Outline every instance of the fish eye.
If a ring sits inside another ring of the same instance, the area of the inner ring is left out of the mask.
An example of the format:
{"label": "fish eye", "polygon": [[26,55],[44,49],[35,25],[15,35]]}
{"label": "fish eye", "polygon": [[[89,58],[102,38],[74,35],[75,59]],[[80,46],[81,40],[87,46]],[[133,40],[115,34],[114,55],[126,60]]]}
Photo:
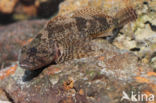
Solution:
{"label": "fish eye", "polygon": [[36,54],[37,53],[37,49],[34,47],[33,47],[28,50],[28,54],[30,54],[32,56]]}
{"label": "fish eye", "polygon": [[108,25],[109,24],[113,24],[113,19],[111,18],[107,18]]}

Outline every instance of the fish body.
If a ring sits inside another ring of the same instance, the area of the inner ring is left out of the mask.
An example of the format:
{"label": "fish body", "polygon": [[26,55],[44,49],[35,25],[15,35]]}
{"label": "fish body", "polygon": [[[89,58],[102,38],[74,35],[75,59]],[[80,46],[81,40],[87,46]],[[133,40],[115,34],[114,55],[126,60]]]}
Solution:
{"label": "fish body", "polygon": [[53,63],[62,63],[69,60],[80,58],[90,55],[89,52],[92,50],[90,46],[90,41],[99,37],[109,36],[108,35],[108,33],[113,31],[112,30],[115,28],[119,28],[123,26],[131,21],[136,20],[137,16],[134,9],[130,7],[120,11],[113,17],[106,15],[105,13],[98,10],[89,8],[80,10],[73,12],[71,16],[66,15],[62,16],[58,16],[54,18],[51,19],[43,29],[37,35],[30,43],[24,46],[21,50],[21,52],[19,58],[19,62],[20,66],[26,69],[33,70],[35,70],[43,67]]}

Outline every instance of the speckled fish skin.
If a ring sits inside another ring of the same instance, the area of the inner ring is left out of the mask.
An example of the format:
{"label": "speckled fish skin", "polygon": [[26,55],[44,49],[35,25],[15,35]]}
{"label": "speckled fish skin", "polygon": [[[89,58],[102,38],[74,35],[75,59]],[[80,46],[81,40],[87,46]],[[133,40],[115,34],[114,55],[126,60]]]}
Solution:
{"label": "speckled fish skin", "polygon": [[[32,41],[32,42],[26,45],[21,49],[21,53],[19,57],[19,63],[22,68],[32,70],[38,69],[53,63],[53,62],[57,63],[61,63],[70,60],[78,58],[81,58],[90,55],[89,52],[92,51],[91,47],[89,46],[91,40],[100,37],[107,36],[108,34],[107,33],[111,31],[115,28],[117,28],[126,24],[127,23],[136,19],[136,14],[134,9],[132,8],[127,8],[125,9],[124,9],[114,17],[108,16],[98,11],[91,9],[77,11],[76,10],[72,16],[58,16],[49,21],[48,23],[39,33]],[[120,19],[121,16],[126,16],[122,18],[124,19]]]}

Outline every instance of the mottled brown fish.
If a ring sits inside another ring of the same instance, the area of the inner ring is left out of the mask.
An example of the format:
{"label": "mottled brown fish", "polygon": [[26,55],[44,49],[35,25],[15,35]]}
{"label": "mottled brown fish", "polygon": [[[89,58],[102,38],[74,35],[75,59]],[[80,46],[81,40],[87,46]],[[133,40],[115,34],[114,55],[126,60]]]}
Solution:
{"label": "mottled brown fish", "polygon": [[70,15],[58,16],[50,20],[43,30],[41,30],[35,38],[30,43],[26,45],[22,48],[21,53],[19,57],[19,62],[20,66],[26,69],[33,70],[35,70],[43,67],[53,63],[61,63],[72,59],[81,58],[89,55],[89,51],[91,51],[91,49],[89,45],[89,42],[93,39],[100,37],[108,36],[108,32],[112,32],[113,29],[122,27],[123,26],[131,21],[136,20],[137,16],[136,12],[135,11],[131,6],[120,11],[113,17],[107,15],[103,12],[102,11],[90,8],[86,8],[81,10],[73,11],[75,12],[70,13]]}

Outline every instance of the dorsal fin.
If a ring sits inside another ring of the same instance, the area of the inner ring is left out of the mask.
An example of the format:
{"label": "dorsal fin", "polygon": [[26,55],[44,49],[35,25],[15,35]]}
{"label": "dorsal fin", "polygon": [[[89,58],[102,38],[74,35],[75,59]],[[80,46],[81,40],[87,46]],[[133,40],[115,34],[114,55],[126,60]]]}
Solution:
{"label": "dorsal fin", "polygon": [[126,24],[132,21],[135,21],[137,19],[137,15],[136,10],[132,7],[126,7],[128,8],[121,9],[115,16],[116,19],[117,17],[118,21],[118,26],[121,27]]}
{"label": "dorsal fin", "polygon": [[85,7],[80,9],[79,9],[71,12],[63,15],[59,15],[55,17],[54,17],[47,23],[49,24],[53,24],[58,22],[62,22],[66,19],[77,17],[86,17],[97,16],[109,18],[113,18],[110,16],[106,15],[106,12],[102,10],[95,8]]}
{"label": "dorsal fin", "polygon": [[85,7],[80,9],[79,9],[71,12],[67,14],[66,15],[66,16],[73,17],[80,17],[93,16],[100,16],[109,17],[109,16],[105,14],[107,14],[106,11],[95,8]]}
{"label": "dorsal fin", "polygon": [[50,23],[54,23],[59,21],[63,21],[68,18],[66,17],[68,16],[61,15],[57,15],[59,16],[56,16],[52,18],[51,19],[48,23],[49,24]]}

